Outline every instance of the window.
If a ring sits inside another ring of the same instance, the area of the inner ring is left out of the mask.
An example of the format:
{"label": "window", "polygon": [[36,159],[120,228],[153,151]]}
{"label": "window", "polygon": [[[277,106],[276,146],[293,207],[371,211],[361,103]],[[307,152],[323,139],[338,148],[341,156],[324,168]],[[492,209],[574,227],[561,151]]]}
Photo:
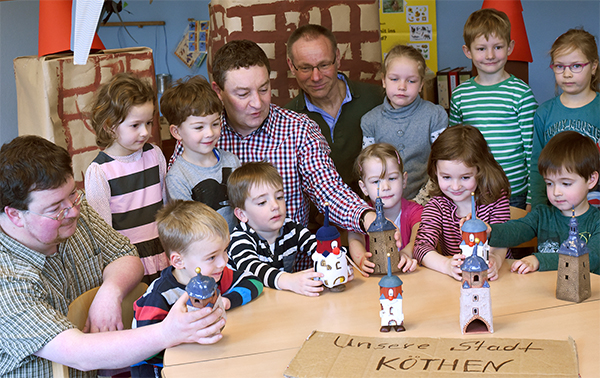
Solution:
{"label": "window", "polygon": [[567,275],[565,275],[565,280],[568,280],[569,278],[569,276]]}
{"label": "window", "polygon": [[473,277],[473,281],[476,282],[480,281],[479,280],[479,276],[478,275],[474,275]]}
{"label": "window", "polygon": [[473,298],[473,302],[478,302],[479,298],[478,295],[474,295]]}
{"label": "window", "polygon": [[569,263],[567,262],[565,262],[565,267],[569,267]]}
{"label": "window", "polygon": [[473,315],[478,315],[478,308],[473,308],[472,311]]}

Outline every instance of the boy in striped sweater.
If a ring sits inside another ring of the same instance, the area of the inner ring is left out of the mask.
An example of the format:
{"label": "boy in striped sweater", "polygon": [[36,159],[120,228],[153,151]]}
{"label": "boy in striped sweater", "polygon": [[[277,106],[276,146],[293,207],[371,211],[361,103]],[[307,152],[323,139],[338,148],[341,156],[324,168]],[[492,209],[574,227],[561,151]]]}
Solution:
{"label": "boy in striped sweater", "polygon": [[480,130],[487,142],[494,157],[502,167],[509,180],[511,189],[510,205],[525,209],[527,192],[529,183],[529,169],[532,149],[533,127],[533,118],[537,107],[537,103],[529,86],[521,80],[506,72],[504,68],[515,43],[510,37],[511,27],[509,19],[505,13],[492,9],[481,9],[471,14],[465,24],[463,35],[465,43],[463,51],[477,69],[477,76],[459,85],[452,93],[449,122],[450,126],[462,123],[473,125]]}

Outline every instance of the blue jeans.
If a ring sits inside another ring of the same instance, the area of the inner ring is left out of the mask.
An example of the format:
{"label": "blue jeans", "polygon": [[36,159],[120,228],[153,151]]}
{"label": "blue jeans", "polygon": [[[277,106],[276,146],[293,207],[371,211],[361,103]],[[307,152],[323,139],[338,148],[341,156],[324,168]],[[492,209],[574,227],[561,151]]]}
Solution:
{"label": "blue jeans", "polygon": [[509,199],[510,205],[511,206],[517,207],[522,209],[526,209],[526,207],[527,193],[525,192],[526,193],[516,195],[512,195]]}

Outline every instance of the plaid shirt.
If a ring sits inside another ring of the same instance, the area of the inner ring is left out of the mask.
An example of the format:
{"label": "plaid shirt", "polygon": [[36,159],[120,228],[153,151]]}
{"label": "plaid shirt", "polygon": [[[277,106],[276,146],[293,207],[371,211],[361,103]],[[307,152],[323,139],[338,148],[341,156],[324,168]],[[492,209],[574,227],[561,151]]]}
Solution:
{"label": "plaid shirt", "polygon": [[[322,214],[324,211],[324,202],[330,202],[330,220],[345,229],[362,233],[359,223],[360,215],[371,208],[354,193],[342,180],[329,156],[330,149],[317,124],[306,116],[271,104],[269,115],[260,127],[247,136],[240,135],[228,124],[225,111],[222,115],[222,130],[218,146],[237,155],[242,163],[252,161],[268,161],[276,167],[283,179],[287,213],[287,217],[303,225],[307,226],[309,211],[309,196]],[[183,147],[179,142],[169,162],[169,167],[183,151]]]}
{"label": "plaid shirt", "polygon": [[[40,378],[51,376],[52,367],[50,361],[35,356],[34,353],[43,347],[56,336],[64,331],[75,327],[66,317],[69,304],[86,291],[102,284],[102,272],[109,263],[125,255],[137,255],[136,251],[126,238],[115,231],[103,221],[101,217],[83,200],[81,207],[81,213],[76,231],[72,236],[58,246],[58,253],[48,257],[30,249],[0,231],[0,377]],[[96,371],[86,372],[70,369],[70,377],[97,377]]]}

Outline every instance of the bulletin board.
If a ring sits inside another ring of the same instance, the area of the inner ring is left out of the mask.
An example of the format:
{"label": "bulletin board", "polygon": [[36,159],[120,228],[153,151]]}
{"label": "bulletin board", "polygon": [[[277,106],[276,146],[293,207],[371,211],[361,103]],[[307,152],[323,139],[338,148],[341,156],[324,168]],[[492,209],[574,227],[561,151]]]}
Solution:
{"label": "bulletin board", "polygon": [[413,46],[422,53],[426,61],[428,67],[434,72],[438,72],[437,57],[437,33],[436,4],[435,0],[380,0],[380,13],[381,43],[383,57],[395,44],[405,44]]}

